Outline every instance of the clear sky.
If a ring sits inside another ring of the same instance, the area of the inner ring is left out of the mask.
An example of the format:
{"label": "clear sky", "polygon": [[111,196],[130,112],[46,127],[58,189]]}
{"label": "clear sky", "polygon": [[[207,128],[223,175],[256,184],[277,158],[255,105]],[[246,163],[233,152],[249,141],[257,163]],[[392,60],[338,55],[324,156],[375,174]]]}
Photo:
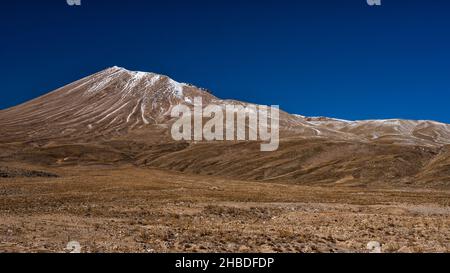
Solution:
{"label": "clear sky", "polygon": [[288,112],[311,116],[328,116],[347,119],[401,118],[437,120],[450,123],[450,0],[382,0],[382,7],[367,6],[366,0],[172,0],[157,1],[145,0],[82,0],[79,7],[67,5],[66,0],[37,1],[29,0],[2,1],[0,9],[0,77],[1,81],[0,110],[34,98],[80,78],[114,65],[130,69],[166,74],[178,81],[187,82],[210,89],[216,96],[264,104],[276,104]]}

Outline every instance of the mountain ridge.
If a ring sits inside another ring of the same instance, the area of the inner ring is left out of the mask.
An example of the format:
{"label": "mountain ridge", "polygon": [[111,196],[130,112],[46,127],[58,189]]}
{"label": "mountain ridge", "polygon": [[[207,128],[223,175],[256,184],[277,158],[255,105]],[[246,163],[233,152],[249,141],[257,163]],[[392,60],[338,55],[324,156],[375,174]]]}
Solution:
{"label": "mountain ridge", "polygon": [[168,77],[159,74],[128,70],[118,67],[111,67],[71,83],[40,97],[0,112],[0,162],[25,162],[53,167],[71,165],[102,165],[119,166],[126,164],[147,168],[169,169],[190,173],[222,176],[247,180],[268,181],[281,181],[293,183],[328,185],[367,185],[374,184],[393,185],[450,186],[450,175],[445,171],[450,165],[449,147],[450,141],[450,125],[437,122],[393,119],[381,120],[349,121],[323,117],[307,117],[280,111],[280,150],[270,153],[260,153],[258,142],[241,142],[231,141],[205,142],[173,141],[170,134],[170,128],[174,120],[170,115],[172,107],[180,103],[193,107],[194,97],[201,97],[204,105],[210,104],[247,106],[254,104],[232,100],[222,100],[205,90],[186,83],[180,83]]}

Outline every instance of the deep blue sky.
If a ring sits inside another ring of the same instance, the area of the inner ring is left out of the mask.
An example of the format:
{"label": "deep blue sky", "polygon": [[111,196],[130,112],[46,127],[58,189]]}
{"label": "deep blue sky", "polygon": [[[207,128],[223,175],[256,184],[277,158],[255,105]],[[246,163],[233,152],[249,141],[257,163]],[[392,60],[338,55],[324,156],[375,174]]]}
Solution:
{"label": "deep blue sky", "polygon": [[264,104],[278,104],[287,111],[310,116],[328,116],[349,119],[390,118],[430,119],[450,122],[450,0],[382,0],[382,7],[369,7],[364,0],[276,0],[166,0],[162,1],[140,0],[82,0],[81,7],[69,7],[65,0],[39,1],[27,0],[11,1],[2,1],[0,9],[0,77],[1,81],[0,109],[12,106],[48,92],[73,81],[113,65],[122,66],[132,70],[150,71],[168,75],[178,81],[188,82],[210,89],[217,97],[230,98]]}

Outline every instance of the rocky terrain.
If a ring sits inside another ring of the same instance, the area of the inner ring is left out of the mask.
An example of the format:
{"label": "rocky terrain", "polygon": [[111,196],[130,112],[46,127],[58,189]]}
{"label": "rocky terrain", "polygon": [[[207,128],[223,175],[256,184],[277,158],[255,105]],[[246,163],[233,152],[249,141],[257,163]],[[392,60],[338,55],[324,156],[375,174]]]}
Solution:
{"label": "rocky terrain", "polygon": [[80,243],[82,252],[328,252],[368,252],[367,245],[371,240],[381,243],[383,252],[450,252],[450,191],[420,190],[367,189],[343,187],[317,187],[254,182],[139,168],[109,168],[97,169],[82,167],[58,168],[59,178],[20,178],[1,179],[0,186],[0,252],[64,252],[68,242],[75,241]]}

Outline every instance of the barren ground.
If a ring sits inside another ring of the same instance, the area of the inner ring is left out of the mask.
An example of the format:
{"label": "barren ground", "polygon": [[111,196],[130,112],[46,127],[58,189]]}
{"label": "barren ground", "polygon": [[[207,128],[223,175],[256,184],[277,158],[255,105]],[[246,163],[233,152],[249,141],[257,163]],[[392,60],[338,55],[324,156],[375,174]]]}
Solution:
{"label": "barren ground", "polygon": [[445,190],[428,190],[346,187],[313,187],[275,183],[252,182],[182,174],[174,172],[128,167],[110,169],[98,167],[76,167],[52,168],[41,170],[60,177],[14,177],[0,178],[0,252],[64,252],[68,241],[79,241],[83,252],[365,252],[368,241],[378,241],[383,244],[383,252],[450,252],[450,192]]}

